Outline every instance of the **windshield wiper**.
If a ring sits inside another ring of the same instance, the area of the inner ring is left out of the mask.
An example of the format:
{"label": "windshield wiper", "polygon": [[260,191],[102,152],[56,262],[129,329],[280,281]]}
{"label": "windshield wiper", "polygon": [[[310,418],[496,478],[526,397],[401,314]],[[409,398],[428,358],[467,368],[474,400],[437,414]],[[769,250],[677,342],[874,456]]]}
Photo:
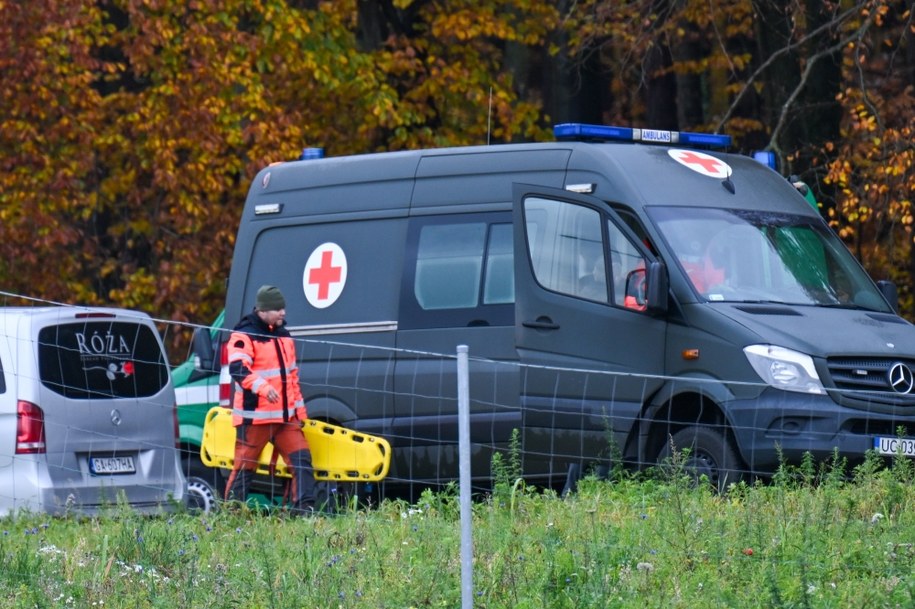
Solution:
{"label": "windshield wiper", "polygon": [[815,305],[826,308],[854,310],[860,310],[874,312],[887,312],[871,308],[862,306],[855,303],[848,302],[850,303],[823,303]]}
{"label": "windshield wiper", "polygon": [[804,303],[796,303],[784,301],[777,300],[759,299],[746,299],[748,300],[734,301],[737,302],[752,304],[766,304],[786,306],[803,306]]}

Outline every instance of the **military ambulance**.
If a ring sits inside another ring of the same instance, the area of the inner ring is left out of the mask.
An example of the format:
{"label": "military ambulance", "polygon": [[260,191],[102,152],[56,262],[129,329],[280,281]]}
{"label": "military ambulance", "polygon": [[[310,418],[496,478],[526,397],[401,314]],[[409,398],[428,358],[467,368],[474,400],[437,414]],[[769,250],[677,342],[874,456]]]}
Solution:
{"label": "military ambulance", "polygon": [[507,450],[516,431],[525,478],[555,487],[611,455],[634,468],[648,467],[689,448],[687,464],[720,488],[737,479],[772,473],[781,459],[828,458],[836,449],[853,463],[870,451],[915,456],[915,440],[898,433],[900,426],[915,434],[915,328],[895,312],[895,286],[875,283],[789,180],[751,157],[723,152],[731,145],[727,136],[575,124],[557,125],[554,142],[406,151],[288,162],[263,169],[251,185],[238,232],[226,301],[227,328],[252,310],[259,285],[276,284],[286,296],[288,328],[297,340],[302,388],[310,416],[388,438],[394,451],[389,480],[438,484],[458,478],[455,347],[467,344],[470,356],[472,475],[484,487],[491,476],[493,453]]}

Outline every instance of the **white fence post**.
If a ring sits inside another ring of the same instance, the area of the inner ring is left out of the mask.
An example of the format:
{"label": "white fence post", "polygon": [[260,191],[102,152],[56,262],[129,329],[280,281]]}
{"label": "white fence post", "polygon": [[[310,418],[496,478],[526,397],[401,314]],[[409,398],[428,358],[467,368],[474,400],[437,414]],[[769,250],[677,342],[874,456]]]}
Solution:
{"label": "white fence post", "polygon": [[470,440],[469,409],[469,386],[468,345],[458,345],[457,350],[458,416],[459,448],[459,474],[461,537],[461,577],[462,609],[473,609],[473,559],[471,491]]}

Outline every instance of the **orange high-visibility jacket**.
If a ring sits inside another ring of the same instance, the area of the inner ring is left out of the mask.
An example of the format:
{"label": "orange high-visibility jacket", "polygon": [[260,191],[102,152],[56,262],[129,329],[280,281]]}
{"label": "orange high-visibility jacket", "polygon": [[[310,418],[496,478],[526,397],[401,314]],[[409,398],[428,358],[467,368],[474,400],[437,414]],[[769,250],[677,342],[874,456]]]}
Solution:
{"label": "orange high-visibility jacket", "polygon": [[[294,342],[285,327],[268,327],[255,313],[251,313],[240,321],[230,336],[227,347],[230,373],[235,383],[235,391],[233,401],[233,425],[278,423],[305,419],[307,415],[300,387]],[[269,402],[266,397],[269,387],[275,388],[281,399],[274,403]]]}

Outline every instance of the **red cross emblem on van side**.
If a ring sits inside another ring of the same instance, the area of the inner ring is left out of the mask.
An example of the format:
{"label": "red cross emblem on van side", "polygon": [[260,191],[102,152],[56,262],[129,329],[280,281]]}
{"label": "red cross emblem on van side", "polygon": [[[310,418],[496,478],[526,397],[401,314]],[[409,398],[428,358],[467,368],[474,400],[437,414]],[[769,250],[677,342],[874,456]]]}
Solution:
{"label": "red cross emblem on van side", "polygon": [[322,309],[330,306],[338,299],[344,288],[348,274],[346,255],[338,244],[331,242],[326,242],[315,248],[308,257],[303,274],[303,291],[309,303],[316,308]]}
{"label": "red cross emblem on van side", "polygon": [[318,300],[324,300],[328,298],[330,284],[340,281],[342,267],[338,266],[333,266],[332,262],[333,256],[333,251],[324,251],[321,255],[321,263],[319,267],[310,269],[309,276],[309,283],[318,285]]}
{"label": "red cross emblem on van side", "polygon": [[731,173],[731,168],[727,163],[710,155],[698,151],[677,149],[672,149],[667,152],[675,161],[692,170],[704,175],[715,178],[727,178]]}

